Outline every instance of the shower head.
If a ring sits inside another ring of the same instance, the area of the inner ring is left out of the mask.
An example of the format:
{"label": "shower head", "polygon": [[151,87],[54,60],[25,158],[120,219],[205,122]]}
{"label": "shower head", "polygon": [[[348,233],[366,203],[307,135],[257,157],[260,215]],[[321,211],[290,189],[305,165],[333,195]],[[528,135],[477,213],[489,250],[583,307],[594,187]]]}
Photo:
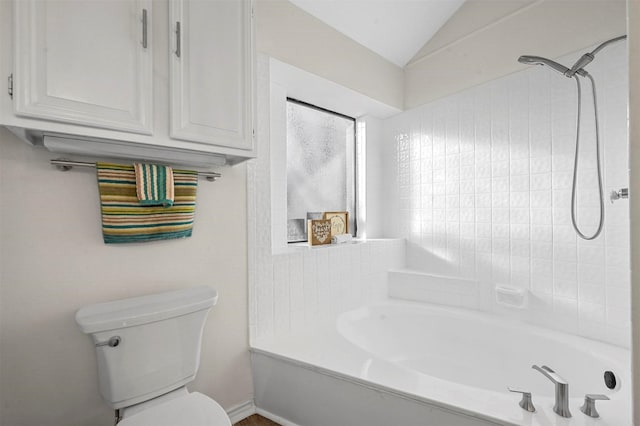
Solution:
{"label": "shower head", "polygon": [[562,74],[566,76],[570,69],[556,62],[549,59],[537,56],[531,56],[525,55],[519,57],[518,62],[529,65],[544,65],[548,66]]}

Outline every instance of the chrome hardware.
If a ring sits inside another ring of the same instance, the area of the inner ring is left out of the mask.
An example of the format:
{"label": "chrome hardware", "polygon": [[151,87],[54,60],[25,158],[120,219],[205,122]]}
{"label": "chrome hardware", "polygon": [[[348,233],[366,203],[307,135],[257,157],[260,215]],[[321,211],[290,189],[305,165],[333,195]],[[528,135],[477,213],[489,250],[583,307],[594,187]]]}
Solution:
{"label": "chrome hardware", "polygon": [[[61,171],[66,171],[71,170],[74,166],[81,167],[96,167],[96,163],[82,162],[78,161],[74,161],[62,159],[52,159],[49,164],[56,166],[57,169]],[[221,173],[211,172],[207,172],[199,171],[198,174],[199,177],[205,177],[209,181],[213,182],[217,179],[222,177]]]}
{"label": "chrome hardware", "polygon": [[13,99],[13,74],[10,74],[8,77],[8,93],[11,99]]}
{"label": "chrome hardware", "polygon": [[612,190],[610,194],[610,199],[611,203],[619,199],[628,199],[629,193],[629,192],[628,188],[622,188],[618,191]]}
{"label": "chrome hardware", "polygon": [[175,53],[178,58],[182,57],[181,56],[181,24],[178,20],[178,22],[176,22],[176,28],[175,32],[176,36],[176,49]]}
{"label": "chrome hardware", "polygon": [[568,418],[572,417],[570,412],[568,403],[569,395],[569,386],[568,382],[558,375],[550,368],[547,366],[538,367],[536,364],[531,367],[541,373],[555,384],[555,404],[552,410],[562,417]]}
{"label": "chrome hardware", "polygon": [[142,12],[142,45],[145,50],[148,46],[148,38],[147,34],[148,30],[148,26],[147,9],[143,9]]}
{"label": "chrome hardware", "polygon": [[580,409],[583,413],[590,417],[595,418],[599,418],[599,413],[597,412],[595,402],[598,400],[611,400],[608,396],[600,394],[586,394],[584,403]]}
{"label": "chrome hardware", "polygon": [[522,394],[522,398],[519,404],[520,407],[529,412],[535,412],[536,410],[532,402],[531,392],[526,391],[509,387],[507,389],[511,392],[516,393],[520,393]]}
{"label": "chrome hardware", "polygon": [[96,347],[107,346],[112,347],[116,347],[120,344],[122,339],[118,336],[113,336],[107,341],[99,342],[95,344]]}

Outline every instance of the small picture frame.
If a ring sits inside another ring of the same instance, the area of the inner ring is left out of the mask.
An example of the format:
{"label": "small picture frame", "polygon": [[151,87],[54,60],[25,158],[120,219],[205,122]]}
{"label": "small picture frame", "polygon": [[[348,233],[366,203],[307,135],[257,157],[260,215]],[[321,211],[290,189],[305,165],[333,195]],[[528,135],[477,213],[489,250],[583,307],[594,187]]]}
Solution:
{"label": "small picture frame", "polygon": [[331,221],[322,219],[313,219],[308,221],[308,242],[310,246],[330,244],[332,235],[331,234]]}
{"label": "small picture frame", "polygon": [[332,236],[336,235],[347,234],[349,233],[349,213],[345,211],[340,212],[324,212],[323,219],[331,221],[331,234]]}

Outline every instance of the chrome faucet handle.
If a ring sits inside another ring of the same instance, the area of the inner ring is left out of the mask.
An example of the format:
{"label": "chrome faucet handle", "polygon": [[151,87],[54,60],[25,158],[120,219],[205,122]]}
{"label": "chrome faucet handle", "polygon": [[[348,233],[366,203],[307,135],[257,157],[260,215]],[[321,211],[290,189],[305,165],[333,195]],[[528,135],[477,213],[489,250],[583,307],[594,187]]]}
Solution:
{"label": "chrome faucet handle", "polygon": [[598,400],[611,400],[608,396],[600,394],[585,394],[585,400],[583,406],[579,409],[585,414],[590,417],[595,418],[599,418],[599,413],[597,412],[595,402]]}
{"label": "chrome faucet handle", "polygon": [[522,393],[522,398],[519,404],[520,407],[529,412],[535,412],[536,410],[532,402],[531,392],[519,389],[515,389],[510,387],[506,388],[511,392],[516,393]]}

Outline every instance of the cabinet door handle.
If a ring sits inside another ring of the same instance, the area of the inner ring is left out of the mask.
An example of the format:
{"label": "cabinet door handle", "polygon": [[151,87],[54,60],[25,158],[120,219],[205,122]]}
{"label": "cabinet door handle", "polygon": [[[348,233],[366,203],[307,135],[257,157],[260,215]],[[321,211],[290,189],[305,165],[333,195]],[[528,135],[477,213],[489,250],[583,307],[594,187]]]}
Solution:
{"label": "cabinet door handle", "polygon": [[181,56],[181,24],[178,20],[176,23],[176,31],[175,29],[176,37],[176,49],[175,53],[178,58],[182,57]]}
{"label": "cabinet door handle", "polygon": [[148,14],[147,9],[143,9],[142,12],[142,45],[145,50],[148,46]]}

